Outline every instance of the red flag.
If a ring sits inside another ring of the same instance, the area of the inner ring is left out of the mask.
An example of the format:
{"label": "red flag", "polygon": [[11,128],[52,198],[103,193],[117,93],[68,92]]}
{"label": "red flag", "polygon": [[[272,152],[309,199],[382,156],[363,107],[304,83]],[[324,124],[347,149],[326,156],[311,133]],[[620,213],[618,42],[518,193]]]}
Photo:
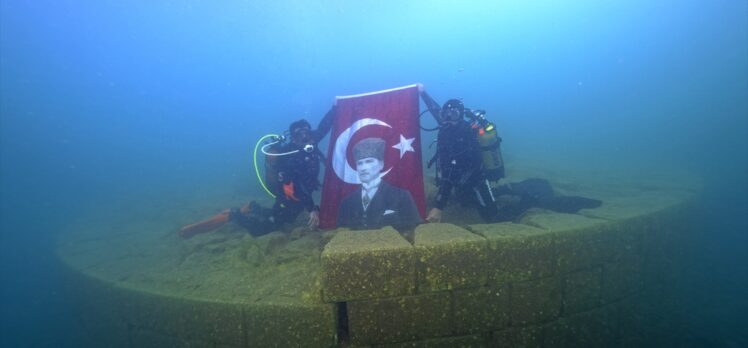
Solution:
{"label": "red flag", "polygon": [[337,112],[330,139],[327,158],[328,164],[324,179],[321,202],[320,225],[324,228],[334,228],[340,201],[360,185],[351,150],[354,144],[363,139],[371,137],[382,138],[385,142],[384,166],[382,179],[392,185],[410,192],[422,218],[425,217],[425,196],[424,192],[419,121],[419,94],[417,84],[393,89],[336,98]]}

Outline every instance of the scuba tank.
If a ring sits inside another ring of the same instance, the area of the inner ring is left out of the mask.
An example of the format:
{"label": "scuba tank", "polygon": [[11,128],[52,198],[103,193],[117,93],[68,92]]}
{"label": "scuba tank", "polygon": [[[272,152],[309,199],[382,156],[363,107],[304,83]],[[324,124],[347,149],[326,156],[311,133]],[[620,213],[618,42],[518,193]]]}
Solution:
{"label": "scuba tank", "polygon": [[277,163],[279,158],[273,154],[280,153],[281,141],[268,144],[269,146],[263,149],[264,158],[265,180],[265,184],[270,192],[277,196],[282,191],[278,176],[278,167]]}
{"label": "scuba tank", "polygon": [[[312,144],[307,144],[300,148],[286,152],[281,152],[284,148],[285,141],[289,139],[287,135],[268,134],[260,138],[255,147],[253,155],[253,161],[258,181],[268,194],[274,198],[278,195],[284,193],[280,176],[279,165],[280,157],[291,155],[302,151],[313,156],[316,160],[324,163],[325,159],[319,148]],[[264,168],[265,172],[264,179],[260,173],[257,161],[257,154],[259,149],[264,155]],[[315,178],[318,173],[318,167],[313,175]],[[267,138],[271,142],[265,143]]]}
{"label": "scuba tank", "polygon": [[[258,180],[261,185],[269,195],[275,198],[276,195],[282,191],[280,183],[278,179],[278,167],[277,165],[278,157],[286,154],[279,153],[283,142],[286,140],[286,135],[268,134],[259,139],[255,147],[253,154],[253,162]],[[260,173],[257,161],[258,149],[264,154],[264,167],[265,171],[264,180],[262,175]],[[264,144],[267,138],[271,142]]]}
{"label": "scuba tank", "polygon": [[472,127],[476,130],[476,135],[480,148],[483,168],[486,178],[490,181],[497,181],[505,177],[504,164],[500,148],[501,139],[498,135],[495,124],[489,121],[485,117],[485,111],[481,110],[467,112],[470,117],[473,121]]}

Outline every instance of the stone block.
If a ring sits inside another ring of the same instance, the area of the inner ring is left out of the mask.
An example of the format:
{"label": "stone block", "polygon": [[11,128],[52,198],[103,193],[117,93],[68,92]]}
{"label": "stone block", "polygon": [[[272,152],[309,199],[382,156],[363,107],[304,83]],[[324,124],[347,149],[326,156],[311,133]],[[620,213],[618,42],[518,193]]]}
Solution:
{"label": "stone block", "polygon": [[378,230],[356,231],[341,231],[336,234],[325,247],[321,255],[321,260],[323,279],[323,295],[325,300],[331,302],[341,302],[354,300],[400,296],[414,293],[415,289],[416,272],[415,267],[416,262],[413,248],[397,231],[390,227]]}
{"label": "stone block", "polygon": [[498,224],[486,224],[470,225],[471,230],[485,237],[488,241],[487,265],[489,282],[493,284],[500,284],[549,277],[555,273],[556,263],[556,250],[553,235],[547,231],[527,225],[510,223],[502,223]]}
{"label": "stone block", "polygon": [[76,309],[71,319],[71,338],[75,346],[86,346],[127,347],[130,340],[130,330],[128,324],[123,318],[119,304],[123,294],[120,290],[111,287],[108,282],[103,281],[73,271],[66,272],[63,283],[67,300]]}
{"label": "stone block", "polygon": [[509,285],[501,285],[503,286],[484,287],[473,289],[458,290],[453,292],[454,310],[454,323],[453,327],[455,333],[472,333],[487,332],[502,329],[508,326],[510,310],[509,303]]}
{"label": "stone block", "polygon": [[132,333],[130,343],[132,347],[152,348],[169,347],[210,347],[214,346],[212,343],[203,341],[185,341],[174,336],[169,336],[164,334],[143,329],[135,329]]}
{"label": "stone block", "polygon": [[610,306],[605,306],[592,311],[578,314],[566,318],[568,325],[568,329],[566,337],[566,345],[573,347],[615,347],[620,346],[618,331],[618,317],[614,307]]}
{"label": "stone block", "polygon": [[607,262],[615,262],[625,258],[640,257],[643,253],[643,244],[644,236],[650,228],[650,224],[654,220],[646,216],[622,221],[611,222],[604,225],[600,232],[602,234],[601,238],[605,240],[606,251],[604,260]]}
{"label": "stone block", "polygon": [[645,280],[642,268],[642,260],[638,257],[633,257],[620,260],[617,262],[605,263],[603,267],[602,288],[602,300],[606,303],[610,303],[634,294],[642,290],[645,284],[644,281]]}
{"label": "stone block", "polygon": [[559,279],[554,277],[540,279],[512,284],[511,293],[510,314],[510,324],[513,326],[523,326],[547,322],[555,319],[559,317],[561,308],[561,283]]}
{"label": "stone block", "polygon": [[379,348],[479,348],[488,347],[486,337],[479,335],[472,335],[470,336],[459,336],[407,342],[393,344],[379,345],[373,346]]}
{"label": "stone block", "polygon": [[529,326],[525,327],[513,328],[493,332],[490,347],[542,347],[544,338],[543,333],[543,328],[540,326]]}
{"label": "stone block", "polygon": [[285,347],[330,347],[334,345],[337,332],[335,314],[335,308],[334,304],[308,305],[301,305],[297,303],[270,303],[260,304],[248,308],[245,314],[247,337],[248,345],[252,347],[268,347],[272,346]]}
{"label": "stone block", "polygon": [[204,341],[230,345],[242,345],[244,341],[245,328],[243,318],[244,305],[240,304],[193,300],[193,299],[166,296],[130,289],[121,304],[126,322],[133,327],[157,334],[173,337],[187,341]]}
{"label": "stone block", "polygon": [[570,329],[568,320],[565,318],[560,318],[542,326],[542,333],[543,347],[574,347],[568,344],[567,336]]}
{"label": "stone block", "polygon": [[349,333],[352,345],[365,345],[393,343],[448,336],[452,334],[451,295],[448,291],[393,298],[347,302]]}
{"label": "stone block", "polygon": [[611,237],[608,223],[603,220],[589,218],[579,215],[555,213],[546,213],[542,214],[531,214],[524,218],[522,222],[554,232],[557,260],[557,273],[564,273],[600,265],[606,260],[610,253],[611,243]]}
{"label": "stone block", "polygon": [[417,288],[420,293],[426,292],[473,287],[479,287],[486,284],[486,258],[487,246],[486,239],[471,232],[451,224],[439,223],[435,224],[424,224],[416,227],[414,249],[418,259],[417,267],[418,279]]}
{"label": "stone block", "polygon": [[585,311],[601,306],[602,302],[601,297],[602,267],[592,267],[594,268],[568,273],[563,276],[564,282],[563,309],[564,315],[568,315]]}

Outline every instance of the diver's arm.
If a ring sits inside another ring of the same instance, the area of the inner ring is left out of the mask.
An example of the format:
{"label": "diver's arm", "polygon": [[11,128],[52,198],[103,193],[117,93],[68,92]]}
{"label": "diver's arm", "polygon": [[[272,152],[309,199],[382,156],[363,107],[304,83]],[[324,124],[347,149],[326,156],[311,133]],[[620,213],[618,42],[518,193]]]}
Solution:
{"label": "diver's arm", "polygon": [[420,93],[421,98],[426,105],[427,109],[436,120],[438,124],[442,125],[441,116],[441,108],[437,102],[424,90],[421,90]]}
{"label": "diver's arm", "polygon": [[315,143],[320,141],[330,130],[332,126],[336,112],[337,105],[333,105],[325,115],[319,123],[313,133],[313,136]]}
{"label": "diver's arm", "polygon": [[438,191],[436,196],[435,201],[434,207],[443,210],[447,203],[450,197],[453,185],[449,180],[441,180]]}

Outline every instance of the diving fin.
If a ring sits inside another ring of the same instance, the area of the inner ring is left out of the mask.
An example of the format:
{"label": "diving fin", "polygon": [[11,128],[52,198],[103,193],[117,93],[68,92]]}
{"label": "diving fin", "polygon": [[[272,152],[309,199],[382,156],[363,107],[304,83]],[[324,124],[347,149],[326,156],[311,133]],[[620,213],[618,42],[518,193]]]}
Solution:
{"label": "diving fin", "polygon": [[225,224],[230,220],[231,211],[228,208],[220,213],[206,220],[202,221],[182,227],[179,232],[180,237],[187,239],[192,237],[198,234],[205,233],[212,231],[221,227]]}

